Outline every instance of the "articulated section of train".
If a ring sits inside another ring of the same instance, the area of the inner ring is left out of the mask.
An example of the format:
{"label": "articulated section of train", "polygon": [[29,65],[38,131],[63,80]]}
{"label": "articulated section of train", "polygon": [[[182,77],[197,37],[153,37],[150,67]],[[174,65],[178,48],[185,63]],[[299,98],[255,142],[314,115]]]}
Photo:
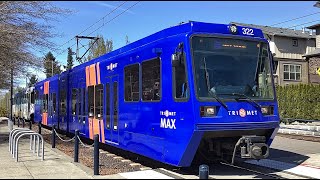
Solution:
{"label": "articulated section of train", "polygon": [[230,24],[217,24],[197,22],[190,22],[165,29],[104,55],[37,83],[34,88],[35,101],[34,116],[34,122],[40,122],[46,126],[55,126],[61,130],[71,133],[78,129],[81,136],[92,139],[95,134],[99,134],[100,142],[125,150],[133,152],[173,166],[185,167],[190,165],[194,159],[199,157],[211,160],[220,159],[227,159],[233,162],[236,155],[245,158],[263,159],[268,157],[270,146],[279,126],[279,115],[273,79],[272,58],[267,41],[264,37],[261,30],[248,27],[237,26]]}

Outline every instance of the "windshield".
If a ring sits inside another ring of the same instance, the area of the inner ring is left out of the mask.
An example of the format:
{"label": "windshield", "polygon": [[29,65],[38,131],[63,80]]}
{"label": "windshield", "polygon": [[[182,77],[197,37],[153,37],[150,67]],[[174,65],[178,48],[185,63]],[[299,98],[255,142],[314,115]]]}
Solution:
{"label": "windshield", "polygon": [[268,55],[268,46],[266,43],[254,41],[227,38],[205,37],[200,37],[196,36],[192,38],[192,50],[195,72],[196,93],[199,98],[212,98],[216,97],[223,98],[234,98],[234,93],[242,94],[254,99],[273,99],[274,96],[272,82],[272,77],[270,67],[271,64]]}

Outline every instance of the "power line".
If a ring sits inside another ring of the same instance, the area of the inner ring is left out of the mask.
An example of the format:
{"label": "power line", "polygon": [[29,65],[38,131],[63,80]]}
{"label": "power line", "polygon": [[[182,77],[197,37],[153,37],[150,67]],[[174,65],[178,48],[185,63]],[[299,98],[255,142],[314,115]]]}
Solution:
{"label": "power line", "polygon": [[[102,25],[93,31],[89,34],[86,36],[88,36],[95,32],[101,28],[115,19],[130,9],[139,3],[141,2],[139,1],[137,2],[122,12],[107,22],[102,24]],[[79,50],[83,48],[82,47],[80,48],[79,49]]]}
{"label": "power line", "polygon": [[316,14],[320,13],[320,12],[316,12],[316,13],[309,14],[307,15],[292,19],[285,21],[270,25],[271,26],[273,26],[281,24],[292,21],[306,17]]}
{"label": "power line", "polygon": [[303,25],[315,22],[320,21],[320,20],[315,20],[313,21],[312,21],[305,23],[293,26],[288,27],[288,29],[291,28]]}
{"label": "power line", "polygon": [[[92,27],[99,22],[112,13],[126,3],[127,3],[126,1],[124,2],[118,6],[110,12],[101,18],[93,24],[81,32],[76,35],[79,35],[86,31],[90,28]],[[63,44],[58,47],[58,48],[62,47],[66,44],[70,42],[76,38],[74,37],[72,38]],[[71,46],[71,47],[75,45],[75,44]]]}

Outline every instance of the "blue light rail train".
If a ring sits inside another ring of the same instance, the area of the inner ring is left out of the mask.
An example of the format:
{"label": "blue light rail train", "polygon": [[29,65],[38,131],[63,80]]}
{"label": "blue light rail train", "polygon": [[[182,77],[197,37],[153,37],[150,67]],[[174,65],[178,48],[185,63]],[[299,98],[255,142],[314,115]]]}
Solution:
{"label": "blue light rail train", "polygon": [[245,158],[261,159],[269,157],[269,148],[279,127],[279,117],[273,77],[273,59],[268,44],[261,30],[249,27],[237,26],[233,24],[217,24],[192,21],[168,28],[77,66],[72,69],[39,82],[35,86],[35,104],[34,121],[49,127],[55,125],[60,130],[73,133],[78,129],[82,137],[93,139],[95,134],[99,134],[100,142],[118,148],[138,154],[171,165],[181,167],[188,167],[196,157],[211,159],[228,159],[234,161],[235,155]]}

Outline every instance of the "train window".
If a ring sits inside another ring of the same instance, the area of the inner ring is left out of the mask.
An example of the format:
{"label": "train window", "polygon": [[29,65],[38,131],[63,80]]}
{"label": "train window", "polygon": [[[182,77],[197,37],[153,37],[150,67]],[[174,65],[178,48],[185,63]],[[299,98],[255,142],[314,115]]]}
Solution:
{"label": "train window", "polygon": [[95,86],[95,117],[100,119],[101,117],[102,119],[103,113],[103,86],[104,85],[100,84]]}
{"label": "train window", "polygon": [[48,115],[50,115],[51,117],[52,113],[51,110],[52,112],[52,93],[51,93],[47,96],[49,97],[48,106],[49,106],[48,111]]}
{"label": "train window", "polygon": [[34,96],[35,100],[34,103],[38,105],[39,104],[38,100],[39,102],[39,94],[37,90],[34,91]]}
{"label": "train window", "polygon": [[133,64],[135,65],[131,65],[124,68],[125,72],[125,101],[139,101],[139,64]]}
{"label": "train window", "polygon": [[61,90],[60,93],[60,114],[62,115],[66,115],[66,92],[65,90]]}
{"label": "train window", "polygon": [[48,100],[48,94],[44,94],[43,97],[42,109],[42,113],[47,113],[48,111],[48,102],[49,98]]}
{"label": "train window", "polygon": [[185,59],[183,56],[181,64],[173,68],[173,89],[174,96],[176,100],[180,100],[188,98],[189,94],[189,89],[187,79],[187,75]]}
{"label": "train window", "polygon": [[110,129],[110,86],[108,82],[106,85],[106,128],[109,129]]}
{"label": "train window", "polygon": [[160,60],[161,59],[157,58],[152,60],[142,62],[142,94],[143,92],[142,100],[145,101],[157,101],[161,99],[161,89],[160,82],[161,84],[160,73]]}
{"label": "train window", "polygon": [[81,108],[81,99],[82,91],[81,90],[83,89],[80,88],[76,91],[78,92],[77,105],[78,103],[77,108],[78,115],[82,115]]}
{"label": "train window", "polygon": [[52,96],[52,108],[53,112],[51,113],[55,114],[56,112],[56,93],[53,93]]}
{"label": "train window", "polygon": [[93,117],[94,115],[94,86],[88,86],[88,107],[89,117]]}
{"label": "train window", "polygon": [[85,108],[86,106],[85,107],[86,97],[86,89],[84,88],[82,88],[82,115],[85,115],[83,116],[87,115]]}
{"label": "train window", "polygon": [[76,106],[77,100],[77,89],[72,89],[72,115],[76,115],[76,108],[77,104]]}
{"label": "train window", "polygon": [[113,85],[113,109],[114,109],[113,113],[114,111],[113,116],[113,124],[114,130],[117,130],[118,120],[118,82],[114,82]]}

